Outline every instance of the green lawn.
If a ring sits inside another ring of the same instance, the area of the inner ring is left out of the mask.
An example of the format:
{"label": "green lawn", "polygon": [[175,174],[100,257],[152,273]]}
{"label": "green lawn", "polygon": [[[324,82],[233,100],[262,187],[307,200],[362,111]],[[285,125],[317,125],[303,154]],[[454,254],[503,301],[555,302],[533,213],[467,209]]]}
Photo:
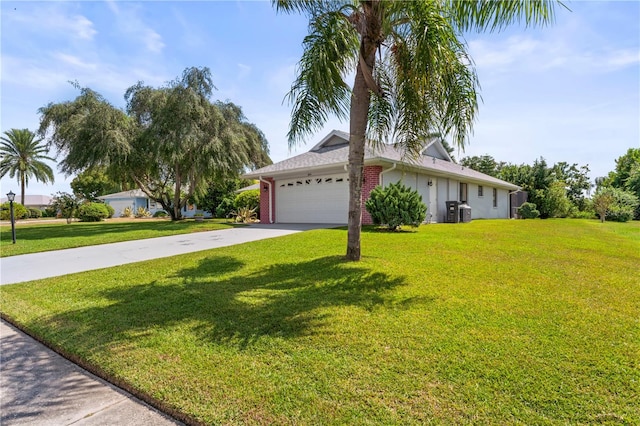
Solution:
{"label": "green lawn", "polygon": [[319,230],[243,245],[29,283],[1,287],[1,313],[56,348],[169,410],[205,424],[524,424],[640,424],[640,222],[623,224],[581,220],[500,221],[422,226],[418,232],[390,233],[365,230],[362,237],[363,261],[349,264],[342,260],[346,239],[345,230]]}
{"label": "green lawn", "polygon": [[226,220],[207,220],[200,222],[189,220],[173,222],[169,220],[142,220],[123,222],[113,221],[89,223],[75,222],[70,224],[58,223],[20,224],[16,227],[16,244],[12,244],[11,227],[7,225],[0,226],[0,257],[93,245],[126,241],[195,232],[208,231],[227,228],[233,225]]}

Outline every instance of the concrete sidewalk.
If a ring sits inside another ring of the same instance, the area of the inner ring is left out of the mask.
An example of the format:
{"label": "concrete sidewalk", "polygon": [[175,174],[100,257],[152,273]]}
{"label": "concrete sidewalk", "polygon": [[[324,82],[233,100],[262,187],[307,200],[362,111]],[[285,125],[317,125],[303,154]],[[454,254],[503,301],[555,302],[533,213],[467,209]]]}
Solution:
{"label": "concrete sidewalk", "polygon": [[52,351],[4,321],[0,321],[0,424],[4,426],[15,425],[80,425],[84,426],[97,425],[122,425],[151,426],[180,425],[183,424],[159,412],[136,398],[89,373]]}
{"label": "concrete sidewalk", "polygon": [[137,262],[222,247],[281,236],[312,229],[327,227],[331,225],[301,225],[255,225],[212,231],[177,235],[70,249],[14,256],[0,258],[0,285],[10,284],[57,276]]}

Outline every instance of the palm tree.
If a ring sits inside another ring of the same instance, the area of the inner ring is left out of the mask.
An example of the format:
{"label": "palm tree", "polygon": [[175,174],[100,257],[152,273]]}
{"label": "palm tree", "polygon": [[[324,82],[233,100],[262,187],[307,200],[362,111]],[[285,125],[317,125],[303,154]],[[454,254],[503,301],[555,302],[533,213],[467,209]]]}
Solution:
{"label": "palm tree", "polygon": [[[303,41],[304,52],[298,65],[297,76],[288,95],[293,108],[288,136],[290,147],[321,128],[331,114],[350,121],[349,166],[350,195],[348,225],[347,260],[360,260],[361,203],[365,143],[368,139],[375,145],[390,141],[406,150],[407,155],[416,155],[429,134],[435,132],[450,136],[458,147],[463,148],[477,113],[478,80],[460,32],[471,30],[499,30],[512,23],[524,20],[527,24],[545,24],[553,19],[553,2],[546,0],[535,2],[527,0],[499,1],[443,0],[405,1],[383,0],[272,0],[278,10],[288,13],[300,12],[309,16],[309,33]],[[355,80],[351,89],[344,80],[355,69]]]}
{"label": "palm tree", "polygon": [[4,132],[5,136],[0,137],[0,178],[8,174],[10,178],[17,177],[21,187],[21,202],[24,206],[25,200],[25,189],[28,185],[30,177],[35,177],[36,180],[45,183],[50,182],[54,183],[54,174],[52,168],[42,161],[49,160],[54,161],[54,159],[47,156],[48,150],[47,146],[28,129],[13,129]]}

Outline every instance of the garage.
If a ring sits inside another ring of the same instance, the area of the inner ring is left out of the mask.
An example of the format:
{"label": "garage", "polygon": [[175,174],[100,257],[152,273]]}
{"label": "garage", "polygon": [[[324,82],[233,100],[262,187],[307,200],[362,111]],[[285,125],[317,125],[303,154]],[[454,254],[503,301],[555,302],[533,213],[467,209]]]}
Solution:
{"label": "garage", "polygon": [[348,211],[349,189],[347,174],[328,175],[280,180],[275,181],[275,193],[276,221],[280,223],[315,223],[346,224],[348,220]]}

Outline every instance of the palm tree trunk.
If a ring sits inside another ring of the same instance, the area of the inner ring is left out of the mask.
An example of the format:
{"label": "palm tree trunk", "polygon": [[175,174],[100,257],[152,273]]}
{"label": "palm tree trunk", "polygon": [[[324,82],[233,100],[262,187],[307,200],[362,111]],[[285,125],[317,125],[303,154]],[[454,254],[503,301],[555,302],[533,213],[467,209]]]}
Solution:
{"label": "palm tree trunk", "polygon": [[[357,65],[355,80],[351,98],[350,113],[349,173],[349,188],[350,192],[348,218],[348,237],[346,259],[352,261],[358,261],[361,257],[361,251],[360,240],[362,220],[362,192],[365,146],[371,93],[367,85],[362,67],[362,60]],[[364,57],[366,65],[373,69],[375,58],[375,46],[364,37],[361,46],[361,53]]]}
{"label": "palm tree trunk", "polygon": [[21,203],[24,207],[25,203],[25,174],[23,171],[20,176],[21,190]]}

